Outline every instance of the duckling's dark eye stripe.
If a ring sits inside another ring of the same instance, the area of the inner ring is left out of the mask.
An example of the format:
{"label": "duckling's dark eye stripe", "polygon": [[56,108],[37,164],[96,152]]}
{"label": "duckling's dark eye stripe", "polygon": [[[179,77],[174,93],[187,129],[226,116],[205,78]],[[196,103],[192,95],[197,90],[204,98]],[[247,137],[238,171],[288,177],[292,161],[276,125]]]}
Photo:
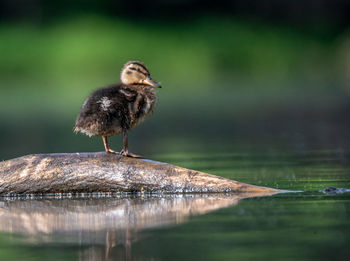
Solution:
{"label": "duckling's dark eye stripe", "polygon": [[138,62],[134,62],[131,64],[136,65],[137,65],[142,68],[146,71],[148,72],[148,71],[144,64]]}
{"label": "duckling's dark eye stripe", "polygon": [[141,73],[145,75],[148,75],[146,73],[137,68],[133,67],[129,67],[130,70],[133,70]]}

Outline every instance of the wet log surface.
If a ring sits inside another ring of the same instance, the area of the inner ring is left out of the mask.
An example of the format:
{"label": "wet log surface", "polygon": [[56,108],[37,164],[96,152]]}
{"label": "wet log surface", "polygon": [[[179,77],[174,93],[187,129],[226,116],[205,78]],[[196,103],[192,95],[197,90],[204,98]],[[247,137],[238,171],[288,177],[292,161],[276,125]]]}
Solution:
{"label": "wet log surface", "polygon": [[278,193],[283,191],[275,189],[251,185],[193,170],[183,168],[169,164],[143,159],[129,158],[113,154],[107,154],[103,152],[95,153],[73,153],[51,154],[35,154],[0,162],[0,195],[19,194],[58,193],[116,192],[151,192],[174,193],[206,193],[211,192],[220,193],[224,192],[235,193],[248,193],[253,192],[263,195]]}

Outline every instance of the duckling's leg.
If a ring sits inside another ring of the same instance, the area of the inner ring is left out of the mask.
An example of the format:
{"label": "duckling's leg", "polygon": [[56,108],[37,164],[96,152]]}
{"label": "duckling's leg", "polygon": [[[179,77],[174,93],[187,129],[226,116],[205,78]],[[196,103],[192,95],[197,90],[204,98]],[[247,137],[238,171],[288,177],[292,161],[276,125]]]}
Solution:
{"label": "duckling's leg", "polygon": [[142,158],[141,156],[131,153],[128,151],[128,131],[127,129],[123,129],[123,148],[120,152],[121,155],[129,157],[138,158]]}
{"label": "duckling's leg", "polygon": [[105,151],[108,153],[119,153],[115,151],[110,148],[108,143],[107,138],[106,136],[102,136],[103,141],[104,143]]}

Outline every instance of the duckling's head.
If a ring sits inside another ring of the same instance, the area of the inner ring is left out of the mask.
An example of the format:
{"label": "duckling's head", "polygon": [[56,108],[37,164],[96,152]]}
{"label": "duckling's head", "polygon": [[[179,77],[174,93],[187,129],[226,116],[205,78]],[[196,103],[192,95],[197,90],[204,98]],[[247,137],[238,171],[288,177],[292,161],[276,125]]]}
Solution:
{"label": "duckling's head", "polygon": [[138,61],[128,61],[124,66],[121,72],[121,82],[126,85],[147,85],[158,88],[161,88],[161,85],[152,79],[150,75],[149,71],[143,63]]}

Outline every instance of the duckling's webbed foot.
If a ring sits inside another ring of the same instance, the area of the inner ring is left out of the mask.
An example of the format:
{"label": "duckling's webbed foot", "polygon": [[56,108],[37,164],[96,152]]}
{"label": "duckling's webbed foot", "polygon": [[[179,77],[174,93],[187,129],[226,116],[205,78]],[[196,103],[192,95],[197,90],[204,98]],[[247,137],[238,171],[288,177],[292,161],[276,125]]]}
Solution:
{"label": "duckling's webbed foot", "polygon": [[123,149],[118,153],[121,155],[126,157],[139,158],[143,158],[143,157],[129,152],[127,149]]}
{"label": "duckling's webbed foot", "polygon": [[110,148],[108,143],[107,138],[106,136],[102,136],[102,138],[103,140],[106,153],[120,154],[118,152],[113,150],[113,149]]}
{"label": "duckling's webbed foot", "polygon": [[123,148],[120,152],[120,154],[126,157],[139,158],[143,158],[140,156],[129,152],[128,147],[128,131],[127,129],[123,129]]}
{"label": "duckling's webbed foot", "polygon": [[109,149],[105,151],[108,153],[119,154],[119,152],[115,151],[114,150],[109,148]]}

